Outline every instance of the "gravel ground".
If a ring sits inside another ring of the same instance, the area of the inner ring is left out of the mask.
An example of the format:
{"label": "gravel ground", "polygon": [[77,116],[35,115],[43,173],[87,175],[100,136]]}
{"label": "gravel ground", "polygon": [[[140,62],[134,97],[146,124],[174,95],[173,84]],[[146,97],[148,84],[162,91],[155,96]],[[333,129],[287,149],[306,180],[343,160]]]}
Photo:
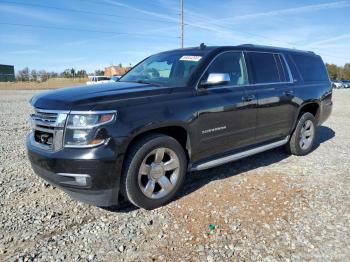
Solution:
{"label": "gravel ground", "polygon": [[[33,174],[26,156],[25,136],[29,129],[27,119],[30,112],[28,100],[36,91],[0,91],[0,261],[52,261],[71,260],[94,261],[116,260],[135,261],[223,261],[232,260],[297,261],[301,260],[348,261],[350,254],[350,178],[349,174],[350,164],[350,90],[334,90],[334,109],[331,118],[317,130],[318,139],[315,150],[306,157],[288,156],[282,148],[274,150],[206,171],[188,174],[186,185],[177,200],[164,207],[151,211],[140,210],[126,204],[121,207],[107,210],[73,201],[64,193],[48,184]],[[208,229],[211,223],[216,229]]]}

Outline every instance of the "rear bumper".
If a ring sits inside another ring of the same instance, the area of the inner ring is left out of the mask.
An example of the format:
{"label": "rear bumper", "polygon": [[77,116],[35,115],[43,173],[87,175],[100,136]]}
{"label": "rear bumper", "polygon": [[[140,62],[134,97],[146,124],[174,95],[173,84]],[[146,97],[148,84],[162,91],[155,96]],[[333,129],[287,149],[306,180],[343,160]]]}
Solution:
{"label": "rear bumper", "polygon": [[321,104],[320,113],[319,118],[318,125],[320,125],[326,121],[330,116],[332,112],[333,104],[332,100],[330,98],[329,100],[323,101]]}
{"label": "rear bumper", "polygon": [[27,138],[27,149],[30,162],[35,173],[50,183],[60,188],[73,198],[86,203],[97,206],[110,206],[118,204],[119,186],[121,163],[118,159],[120,154],[115,148],[115,143],[111,143],[94,148],[76,149],[78,148],[67,148],[54,152],[45,150],[37,147],[31,141],[31,133]]}

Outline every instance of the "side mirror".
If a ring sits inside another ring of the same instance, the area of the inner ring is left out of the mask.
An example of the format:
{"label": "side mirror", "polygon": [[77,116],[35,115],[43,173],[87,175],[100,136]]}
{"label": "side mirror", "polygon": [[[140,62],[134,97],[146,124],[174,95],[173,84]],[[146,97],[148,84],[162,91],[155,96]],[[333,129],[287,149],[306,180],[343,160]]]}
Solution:
{"label": "side mirror", "polygon": [[228,73],[210,73],[208,76],[207,80],[202,81],[200,84],[200,86],[205,88],[211,86],[220,85],[224,85],[229,83],[230,81],[230,77]]}

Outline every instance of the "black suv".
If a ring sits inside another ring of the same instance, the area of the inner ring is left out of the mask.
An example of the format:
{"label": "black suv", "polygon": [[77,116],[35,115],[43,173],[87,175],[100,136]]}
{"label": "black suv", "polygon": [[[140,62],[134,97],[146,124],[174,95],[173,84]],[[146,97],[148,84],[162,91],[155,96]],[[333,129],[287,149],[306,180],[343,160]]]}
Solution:
{"label": "black suv", "polygon": [[35,112],[31,116],[32,130],[27,139],[28,154],[33,168],[37,174],[81,201],[100,206],[116,205],[121,195],[137,206],[151,210],[172,200],[180,188],[188,171],[203,170],[274,148],[285,145],[289,152],[296,155],[305,155],[313,149],[316,127],[329,117],[332,107],[332,88],[327,72],[321,57],[311,52],[251,45],[212,47],[202,46],[164,52],[148,57],[133,68],[117,82],[56,90],[40,94],[30,99]]}

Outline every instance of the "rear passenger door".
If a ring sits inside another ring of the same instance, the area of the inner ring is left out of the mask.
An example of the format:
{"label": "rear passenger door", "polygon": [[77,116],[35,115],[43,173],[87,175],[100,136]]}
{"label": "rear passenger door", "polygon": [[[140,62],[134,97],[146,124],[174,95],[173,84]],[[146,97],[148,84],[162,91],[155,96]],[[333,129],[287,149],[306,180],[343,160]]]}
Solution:
{"label": "rear passenger door", "polygon": [[289,135],[293,124],[295,113],[297,109],[293,101],[294,95],[293,82],[290,71],[283,55],[284,54],[264,52],[246,52],[247,63],[249,72],[251,85],[247,88],[249,93],[256,96],[257,100],[257,113],[256,136],[256,142],[258,143],[283,137]]}

